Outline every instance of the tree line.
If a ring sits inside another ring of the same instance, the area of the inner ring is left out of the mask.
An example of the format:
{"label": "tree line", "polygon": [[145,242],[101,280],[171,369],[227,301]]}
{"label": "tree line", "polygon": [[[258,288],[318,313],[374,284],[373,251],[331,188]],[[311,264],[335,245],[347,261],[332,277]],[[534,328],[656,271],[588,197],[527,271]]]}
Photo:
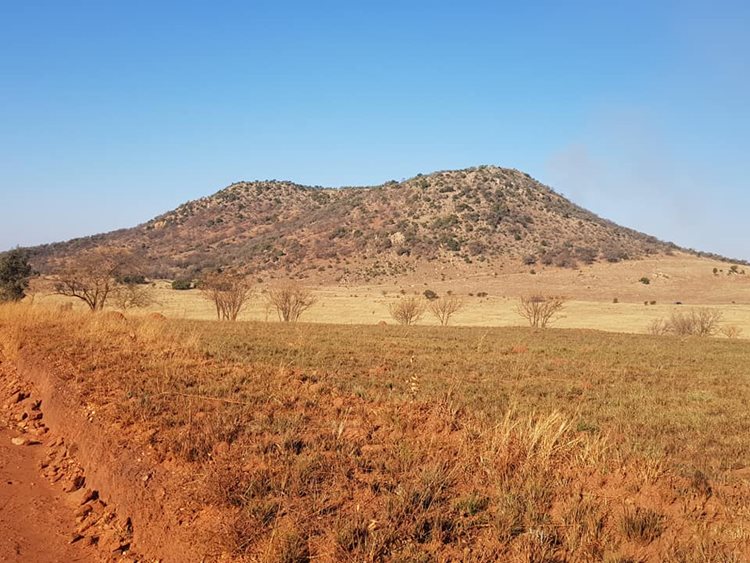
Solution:
{"label": "tree line", "polygon": [[[57,265],[54,286],[56,294],[81,300],[93,312],[102,311],[106,304],[113,302],[118,309],[143,308],[155,303],[149,285],[141,271],[142,260],[126,249],[106,248],[83,253],[74,260],[68,260]],[[206,300],[212,303],[218,320],[236,321],[244,307],[254,296],[254,285],[248,276],[231,269],[217,269],[203,274],[197,281],[179,280],[172,284],[175,289],[197,288]],[[447,326],[455,314],[464,309],[465,301],[450,292],[442,297],[427,289],[422,296],[408,296],[390,304],[389,311],[392,318],[401,325],[413,325],[419,322],[428,311],[443,326]],[[24,298],[31,278],[34,274],[25,249],[15,249],[0,255],[0,301],[18,301]],[[276,310],[279,322],[297,322],[302,314],[316,303],[316,298],[309,289],[294,281],[287,281],[267,290],[265,298],[267,306]],[[534,295],[521,298],[517,307],[517,313],[533,327],[546,328],[563,308],[563,298]]]}

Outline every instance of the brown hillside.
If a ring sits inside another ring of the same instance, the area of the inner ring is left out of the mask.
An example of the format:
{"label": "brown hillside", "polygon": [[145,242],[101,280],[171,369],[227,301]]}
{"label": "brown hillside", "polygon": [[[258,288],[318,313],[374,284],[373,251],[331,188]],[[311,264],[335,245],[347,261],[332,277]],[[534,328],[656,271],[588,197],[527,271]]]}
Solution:
{"label": "brown hillside", "polygon": [[129,247],[145,256],[151,276],[171,277],[194,276],[202,270],[220,266],[237,267],[254,274],[267,273],[352,281],[367,281],[407,273],[429,262],[480,271],[507,262],[575,267],[579,263],[632,259],[671,251],[675,246],[603,219],[573,203],[520,171],[489,166],[441,172],[377,186],[334,189],[302,186],[290,182],[268,181],[235,183],[209,197],[192,201],[137,227],[32,249],[36,267],[45,273],[54,269],[55,261],[96,246]]}

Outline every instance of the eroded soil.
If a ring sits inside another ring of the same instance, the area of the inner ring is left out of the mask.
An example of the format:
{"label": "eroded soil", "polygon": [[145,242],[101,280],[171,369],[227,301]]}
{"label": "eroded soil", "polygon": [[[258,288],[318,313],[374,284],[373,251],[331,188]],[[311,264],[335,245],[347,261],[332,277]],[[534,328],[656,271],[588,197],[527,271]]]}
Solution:
{"label": "eroded soil", "polygon": [[39,468],[44,456],[43,445],[14,445],[11,440],[21,436],[0,427],[0,531],[0,561],[15,562],[60,562],[99,561],[93,548],[79,541],[72,543],[77,527],[75,509],[62,488],[54,485],[41,475]]}

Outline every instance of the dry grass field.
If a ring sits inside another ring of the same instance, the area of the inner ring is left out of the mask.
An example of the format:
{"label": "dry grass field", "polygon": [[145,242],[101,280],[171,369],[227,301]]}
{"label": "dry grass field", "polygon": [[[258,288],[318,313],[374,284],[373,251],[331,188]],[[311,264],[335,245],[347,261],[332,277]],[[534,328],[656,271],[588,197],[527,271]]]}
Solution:
{"label": "dry grass field", "polygon": [[616,334],[587,330],[533,330],[529,328],[357,326],[252,322],[224,323],[58,312],[39,304],[0,307],[0,339],[5,366],[20,357],[49,369],[81,392],[82,404],[102,431],[115,429],[121,446],[141,453],[154,464],[167,470],[182,497],[174,499],[208,557],[255,561],[650,561],[705,562],[745,561],[750,554],[750,378],[750,344],[737,340]]}
{"label": "dry grass field", "polygon": [[[750,274],[728,274],[731,264],[685,255],[615,263],[599,263],[576,270],[554,268],[538,269],[537,273],[498,270],[497,275],[463,276],[460,270],[424,272],[377,285],[355,286],[317,286],[310,282],[319,302],[301,317],[306,322],[338,324],[376,324],[381,321],[393,323],[388,306],[403,295],[422,294],[426,288],[443,295],[449,291],[465,300],[465,308],[452,319],[452,324],[463,326],[521,326],[525,322],[516,312],[519,296],[534,293],[565,296],[568,300],[565,309],[553,325],[559,328],[586,328],[616,332],[645,333],[650,322],[655,319],[668,317],[672,311],[695,307],[709,307],[722,311],[722,326],[736,326],[741,330],[739,337],[750,338]],[[199,290],[174,291],[168,282],[159,281],[154,292],[156,303],[145,311],[159,312],[176,319],[210,320],[215,318],[214,306],[204,299]],[[265,298],[268,282],[258,283],[253,298],[240,316],[240,320],[277,320],[275,311],[267,307]],[[53,305],[70,302],[67,298],[41,293],[34,298],[39,302]],[[427,313],[419,324],[438,325],[437,319]],[[648,286],[642,283],[640,278],[649,278]],[[82,303],[73,302],[74,306],[82,308]]]}

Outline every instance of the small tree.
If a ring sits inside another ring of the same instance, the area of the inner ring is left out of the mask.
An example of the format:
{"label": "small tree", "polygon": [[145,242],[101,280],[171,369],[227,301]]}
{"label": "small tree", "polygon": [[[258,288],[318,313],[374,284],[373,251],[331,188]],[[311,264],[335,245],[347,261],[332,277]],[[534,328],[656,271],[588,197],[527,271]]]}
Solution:
{"label": "small tree", "polygon": [[116,307],[121,310],[125,310],[139,308],[144,308],[156,303],[156,300],[153,293],[153,288],[149,285],[144,285],[137,283],[125,283],[115,287],[112,293],[112,299]]}
{"label": "small tree", "polygon": [[442,326],[447,326],[452,316],[463,308],[464,302],[461,298],[453,295],[447,295],[436,300],[430,302],[428,306],[429,310],[438,320]]}
{"label": "small tree", "polygon": [[301,315],[312,306],[316,303],[317,300],[310,290],[294,282],[289,282],[282,285],[269,289],[267,299],[272,308],[276,310],[279,320],[283,322],[297,322]]}
{"label": "small tree", "polygon": [[389,307],[391,317],[399,323],[406,326],[416,324],[422,317],[426,310],[426,305],[423,299],[415,296],[403,298],[396,302],[392,303]]}
{"label": "small tree", "polygon": [[226,271],[217,271],[204,276],[200,282],[199,287],[204,297],[215,304],[217,319],[235,321],[245,304],[250,298],[252,294],[252,286],[247,277],[240,274]]}
{"label": "small tree", "polygon": [[28,262],[28,254],[24,249],[17,248],[0,255],[0,301],[19,301],[24,298],[29,283],[29,279],[32,275],[32,269]]}
{"label": "small tree", "polygon": [[108,299],[117,285],[115,280],[138,268],[131,252],[125,249],[111,248],[102,248],[86,252],[74,259],[68,261],[57,269],[57,281],[55,285],[55,292],[61,295],[77,298],[85,302],[92,312],[103,310]]}
{"label": "small tree", "polygon": [[563,308],[565,301],[563,297],[547,297],[538,294],[526,297],[521,297],[517,309],[518,314],[529,322],[531,327],[540,328],[545,328],[551,323],[553,319]]}

